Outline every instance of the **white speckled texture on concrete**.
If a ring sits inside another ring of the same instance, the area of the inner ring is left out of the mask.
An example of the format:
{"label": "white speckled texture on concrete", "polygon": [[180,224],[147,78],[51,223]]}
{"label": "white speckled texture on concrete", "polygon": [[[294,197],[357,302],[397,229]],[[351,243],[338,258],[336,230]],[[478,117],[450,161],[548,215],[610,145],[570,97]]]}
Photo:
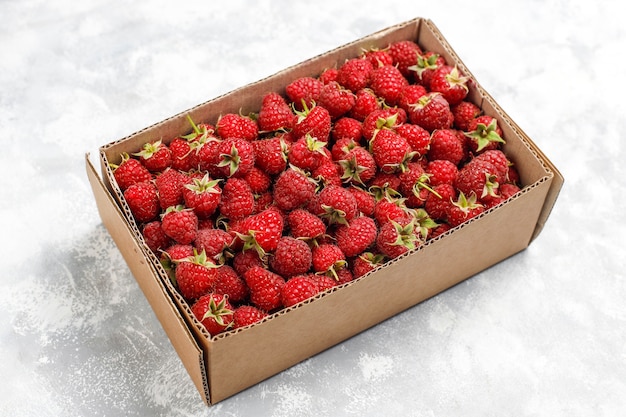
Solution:
{"label": "white speckled texture on concrete", "polygon": [[[626,248],[624,143],[626,90],[620,60],[626,45],[626,31],[618,1],[438,2],[233,1],[133,2],[94,0],[82,1],[0,1],[0,215],[2,267],[0,271],[0,416],[375,416],[621,416],[626,408]],[[541,236],[525,251],[481,273],[466,282],[213,407],[205,406],[108,233],[101,224],[84,170],[84,153],[230,90],[356,38],[417,16],[432,18],[479,81],[561,170],[567,182]]]}

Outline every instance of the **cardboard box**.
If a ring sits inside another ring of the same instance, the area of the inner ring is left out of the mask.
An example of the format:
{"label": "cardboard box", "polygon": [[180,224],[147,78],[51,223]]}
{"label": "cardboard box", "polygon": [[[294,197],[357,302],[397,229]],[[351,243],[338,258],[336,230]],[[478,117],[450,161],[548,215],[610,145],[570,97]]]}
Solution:
{"label": "cardboard box", "polygon": [[[415,40],[422,48],[440,53],[451,63],[456,63],[465,74],[472,75],[430,20],[418,18],[375,33],[284,70],[274,75],[199,105],[120,140],[103,146],[100,150],[101,176],[86,155],[87,171],[102,220],[116,243],[206,403],[214,404],[352,336],[440,292],[526,248],[540,232],[549,215],[563,182],[562,176],[541,151],[475,80],[468,98],[481,107],[485,113],[496,117],[507,141],[504,150],[517,165],[524,188],[517,196],[453,231],[429,242],[408,255],[394,260],[375,272],[293,307],[278,312],[260,324],[211,338],[191,312],[189,306],[177,292],[158,260],[146,246],[119,189],[113,179],[108,163],[119,163],[120,152],[134,152],[147,142],[159,138],[167,139],[190,132],[187,114],[194,120],[212,123],[223,113],[259,111],[262,95],[269,91],[283,92],[289,82],[301,76],[317,76],[322,70],[359,55],[363,48],[384,47],[392,42],[405,39]],[[334,320],[318,320],[330,311],[334,312]],[[491,251],[485,252],[474,244],[477,240]],[[377,309],[368,308],[375,302]]]}

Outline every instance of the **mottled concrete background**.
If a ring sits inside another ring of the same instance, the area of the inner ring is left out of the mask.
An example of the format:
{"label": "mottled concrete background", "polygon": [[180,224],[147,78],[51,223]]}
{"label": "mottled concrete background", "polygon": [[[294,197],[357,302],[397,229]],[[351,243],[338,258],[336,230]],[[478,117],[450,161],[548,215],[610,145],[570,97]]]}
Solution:
{"label": "mottled concrete background", "polygon": [[[0,224],[2,265],[0,269],[0,416],[370,416],[619,416],[626,410],[626,293],[624,208],[626,204],[624,133],[626,129],[623,53],[626,48],[626,34],[619,1],[551,1],[422,2],[162,1],[130,2],[95,0],[81,1],[0,0]],[[417,16],[432,18],[477,78],[563,172],[567,182],[543,233],[530,248],[442,294],[213,407],[206,408],[99,217],[84,170],[83,154],[215,96],[359,37]]]}

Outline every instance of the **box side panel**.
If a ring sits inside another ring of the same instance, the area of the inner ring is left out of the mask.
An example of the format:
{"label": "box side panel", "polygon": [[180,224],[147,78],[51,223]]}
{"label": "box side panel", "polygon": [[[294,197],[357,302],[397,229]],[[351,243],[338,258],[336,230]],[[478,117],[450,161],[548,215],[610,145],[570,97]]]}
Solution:
{"label": "box side panel", "polygon": [[155,273],[149,262],[145,258],[141,249],[128,229],[121,212],[111,197],[88,157],[86,156],[87,173],[96,201],[99,213],[103,223],[111,235],[127,263],[137,282],[152,308],[196,386],[204,401],[208,403],[207,386],[204,358],[198,345],[190,333],[187,325],[178,311],[171,303],[159,280],[155,279]]}
{"label": "box side panel", "polygon": [[[550,185],[546,179],[506,204],[442,237],[432,241],[412,254],[399,258],[380,270],[288,311],[278,313],[261,325],[251,327],[240,332],[213,339],[208,349],[211,368],[209,383],[212,387],[212,399],[217,402],[269,377],[443,291],[448,288],[527,247],[543,201]],[[225,378],[225,375],[241,374],[240,378]]]}

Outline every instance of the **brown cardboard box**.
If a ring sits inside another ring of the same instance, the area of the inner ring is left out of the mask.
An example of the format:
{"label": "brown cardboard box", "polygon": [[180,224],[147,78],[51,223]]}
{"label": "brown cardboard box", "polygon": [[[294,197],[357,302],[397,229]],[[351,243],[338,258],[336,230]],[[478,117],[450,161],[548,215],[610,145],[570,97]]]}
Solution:
{"label": "brown cardboard box", "polygon": [[[188,114],[196,121],[214,122],[222,113],[258,111],[262,95],[269,91],[284,92],[284,87],[297,77],[318,75],[322,70],[359,55],[363,48],[387,46],[391,42],[406,39],[416,40],[424,49],[439,52],[450,62],[455,62],[466,75],[472,75],[430,20],[419,18],[378,32],[284,70],[274,75],[204,103],[120,140],[100,148],[101,176],[86,156],[87,171],[102,219],[116,243],[206,403],[214,404],[366,329],[438,293],[526,248],[540,232],[554,204],[563,182],[561,175],[548,159],[475,80],[469,98],[481,107],[485,113],[496,117],[507,141],[505,151],[518,167],[524,188],[515,198],[447,234],[433,240],[406,256],[400,257],[373,273],[298,305],[275,314],[260,324],[211,338],[191,312],[188,305],[176,291],[157,259],[146,246],[117,185],[113,181],[109,163],[118,163],[122,152],[135,152],[141,145],[156,138],[171,138],[189,132]],[[329,311],[341,311],[332,320],[322,322],[316,319]],[[476,239],[493,250],[485,254],[472,244]],[[374,310],[367,307],[375,302],[378,307]]]}

